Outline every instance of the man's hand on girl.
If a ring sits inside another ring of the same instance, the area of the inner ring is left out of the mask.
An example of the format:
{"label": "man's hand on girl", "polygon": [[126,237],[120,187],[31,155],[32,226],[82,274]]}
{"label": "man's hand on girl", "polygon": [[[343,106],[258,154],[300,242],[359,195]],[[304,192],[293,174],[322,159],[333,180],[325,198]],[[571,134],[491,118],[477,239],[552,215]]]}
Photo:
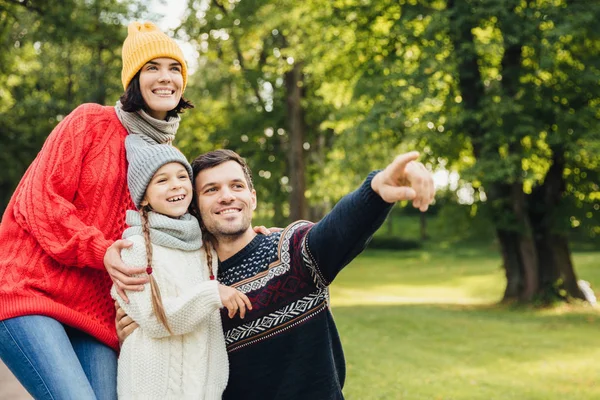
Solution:
{"label": "man's hand on girl", "polygon": [[133,331],[140,326],[130,317],[126,314],[117,301],[115,301],[116,317],[115,319],[116,323],[116,329],[119,341],[120,347],[125,340]]}

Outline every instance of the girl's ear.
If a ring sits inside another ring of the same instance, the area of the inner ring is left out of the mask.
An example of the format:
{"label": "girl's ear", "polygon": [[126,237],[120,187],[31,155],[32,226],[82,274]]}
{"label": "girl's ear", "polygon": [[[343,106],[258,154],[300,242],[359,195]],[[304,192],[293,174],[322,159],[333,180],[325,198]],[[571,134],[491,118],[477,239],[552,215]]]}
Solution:
{"label": "girl's ear", "polygon": [[148,206],[149,204],[148,200],[145,198],[141,201],[140,205],[143,206]]}

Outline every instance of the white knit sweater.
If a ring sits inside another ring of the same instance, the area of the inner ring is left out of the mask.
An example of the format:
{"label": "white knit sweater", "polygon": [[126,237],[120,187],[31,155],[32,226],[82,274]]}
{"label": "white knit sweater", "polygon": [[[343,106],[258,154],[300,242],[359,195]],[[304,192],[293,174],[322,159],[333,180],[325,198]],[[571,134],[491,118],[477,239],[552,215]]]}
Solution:
{"label": "white knit sweater", "polygon": [[[167,319],[175,336],[171,336],[153,313],[150,284],[146,284],[142,292],[126,292],[131,303],[127,304],[117,295],[114,285],[110,293],[125,311],[140,326],[123,343],[118,364],[118,383],[117,390],[119,399],[220,399],[228,381],[228,362],[219,310],[222,306],[219,294],[217,281],[209,279],[209,272],[204,248],[194,251],[177,250],[153,244],[153,275],[159,286]],[[128,238],[134,243],[132,247],[122,250],[121,255],[125,264],[132,267],[144,267],[147,263],[143,236],[136,235]],[[217,255],[213,253],[213,272],[217,274]]]}

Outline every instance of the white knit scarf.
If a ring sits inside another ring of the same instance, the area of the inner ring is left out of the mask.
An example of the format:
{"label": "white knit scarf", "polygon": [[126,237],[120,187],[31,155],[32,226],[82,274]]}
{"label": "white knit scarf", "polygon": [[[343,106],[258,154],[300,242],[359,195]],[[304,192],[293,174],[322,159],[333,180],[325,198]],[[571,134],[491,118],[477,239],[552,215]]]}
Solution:
{"label": "white knit scarf", "polygon": [[177,132],[180,121],[180,116],[171,117],[167,120],[159,120],[152,117],[142,110],[135,112],[127,112],[123,110],[121,102],[117,101],[115,108],[117,116],[129,134],[137,134],[150,144],[163,143],[172,143]]}
{"label": "white knit scarf", "polygon": [[[202,245],[202,235],[198,221],[195,217],[187,213],[178,218],[172,218],[156,212],[149,212],[148,217],[150,229],[150,239],[153,244],[159,245],[170,248],[179,249],[187,251],[191,251],[200,249]],[[143,235],[141,223],[141,217],[139,211],[129,210],[126,213],[126,222],[130,227],[125,230],[123,234],[123,239],[136,235]]]}

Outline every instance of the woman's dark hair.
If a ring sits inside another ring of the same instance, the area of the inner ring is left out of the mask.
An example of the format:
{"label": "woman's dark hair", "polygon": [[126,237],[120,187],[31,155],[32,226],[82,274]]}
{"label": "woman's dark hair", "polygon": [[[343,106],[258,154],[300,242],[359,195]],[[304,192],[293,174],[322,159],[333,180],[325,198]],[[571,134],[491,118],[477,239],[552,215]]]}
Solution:
{"label": "woman's dark hair", "polygon": [[[123,111],[130,112],[136,112],[142,109],[147,112],[148,110],[141,93],[139,81],[140,71],[138,71],[136,75],[133,77],[124,93],[120,98],[120,103],[121,101]],[[183,113],[185,109],[195,108],[193,104],[182,96],[177,106],[172,110],[168,111],[167,118],[176,117],[178,113]]]}

